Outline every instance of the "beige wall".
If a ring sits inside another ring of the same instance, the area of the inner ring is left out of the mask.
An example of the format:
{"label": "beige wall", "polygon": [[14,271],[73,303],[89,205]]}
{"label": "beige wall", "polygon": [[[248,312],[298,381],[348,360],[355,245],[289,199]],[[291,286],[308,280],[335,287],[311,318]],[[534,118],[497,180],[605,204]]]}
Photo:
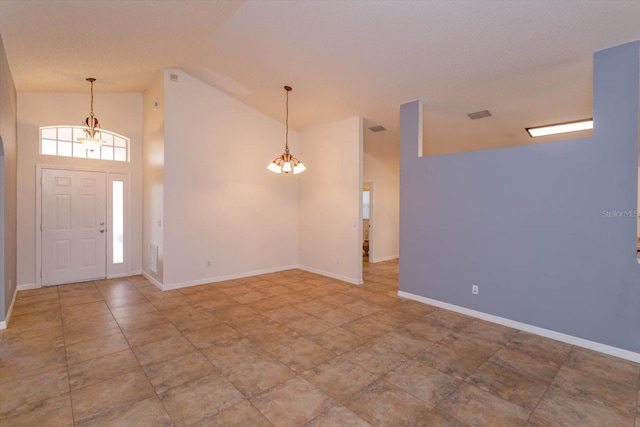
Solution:
{"label": "beige wall", "polygon": [[299,200],[300,222],[299,234],[300,248],[299,262],[302,268],[353,283],[362,284],[362,225],[361,216],[363,121],[360,117],[354,117],[345,120],[304,130],[301,134],[301,147],[300,158],[308,168],[300,177],[300,193]]}
{"label": "beige wall", "polygon": [[[179,287],[295,267],[298,262],[298,177],[278,175],[268,171],[265,166],[284,150],[284,127],[282,123],[261,113],[180,71],[168,70],[164,77],[164,213],[163,233],[164,245],[163,288]],[[296,132],[290,132],[291,147],[294,153],[298,150]],[[178,82],[170,81],[167,74],[178,75]]]}
{"label": "beige wall", "polygon": [[[18,95],[18,118],[19,147],[18,183],[20,190],[18,232],[18,283],[27,286],[36,283],[36,165],[63,166],[116,171],[130,170],[132,179],[133,225],[131,274],[142,270],[157,284],[167,289],[292,268],[297,266],[354,283],[362,283],[361,203],[363,131],[361,118],[356,117],[306,130],[302,134],[290,129],[290,148],[310,168],[300,176],[275,175],[266,169],[267,164],[284,149],[284,124],[259,112],[178,70],[164,70],[144,94],[116,94],[96,93],[95,112],[105,128],[131,138],[131,164],[39,155],[39,126],[78,124],[87,114],[88,94],[42,93],[25,93]],[[158,274],[152,274],[148,267],[149,246],[152,242],[159,246]],[[171,81],[170,74],[178,75],[178,82]]]}
{"label": "beige wall", "polygon": [[[143,103],[143,126],[144,132],[143,155],[144,174],[143,179],[144,190],[143,207],[143,219],[142,268],[144,273],[158,284],[163,283],[163,257],[164,253],[163,238],[164,168],[164,93],[165,71],[158,73],[157,77],[149,88],[144,92]],[[157,272],[153,273],[149,267],[150,248],[151,244],[157,245],[158,249],[157,258]]]}
{"label": "beige wall", "polygon": [[131,173],[131,211],[132,217],[129,274],[139,273],[141,269],[142,205],[142,94],[136,93],[113,94],[109,93],[96,93],[94,111],[104,129],[124,135],[131,140],[131,162],[128,163],[39,155],[39,127],[59,125],[79,125],[89,112],[89,93],[18,93],[18,219],[17,223],[18,237],[18,259],[17,279],[19,285],[29,286],[36,284],[36,165],[63,167],[67,166],[112,172]]}

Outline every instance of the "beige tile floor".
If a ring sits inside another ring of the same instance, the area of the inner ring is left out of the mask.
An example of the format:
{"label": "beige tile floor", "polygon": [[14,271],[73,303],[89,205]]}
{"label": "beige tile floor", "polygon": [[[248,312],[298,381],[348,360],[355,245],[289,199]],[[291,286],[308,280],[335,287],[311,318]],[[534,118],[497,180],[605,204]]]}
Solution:
{"label": "beige tile floor", "polygon": [[161,292],[142,277],[83,283],[19,292],[8,330],[0,331],[0,426],[303,426],[619,426],[640,427],[640,365],[396,297],[398,282],[398,262],[365,264],[365,284],[359,287],[297,270],[165,292]]}

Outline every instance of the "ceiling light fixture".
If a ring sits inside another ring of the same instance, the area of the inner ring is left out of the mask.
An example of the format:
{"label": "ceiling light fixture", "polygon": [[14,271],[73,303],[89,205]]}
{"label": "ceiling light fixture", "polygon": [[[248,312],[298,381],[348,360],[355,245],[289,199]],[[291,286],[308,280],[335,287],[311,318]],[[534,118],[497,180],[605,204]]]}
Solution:
{"label": "ceiling light fixture", "polygon": [[584,119],[582,120],[574,121],[542,126],[527,128],[526,129],[530,136],[531,137],[537,137],[572,132],[593,129],[593,119]]}
{"label": "ceiling light fixture", "polygon": [[85,128],[83,129],[86,135],[84,138],[77,138],[77,141],[82,143],[86,149],[92,152],[100,148],[101,145],[107,142],[101,138],[101,134],[100,125],[98,119],[94,116],[93,107],[94,96],[93,93],[93,83],[97,80],[94,78],[88,78],[86,79],[91,85],[91,111],[89,116],[85,119],[84,124]]}
{"label": "ceiling light fixture", "polygon": [[288,143],[288,120],[289,114],[288,101],[289,93],[293,89],[289,86],[284,86],[286,93],[286,123],[285,146],[285,152],[281,155],[277,157],[268,165],[267,169],[273,172],[288,174],[292,172],[296,174],[303,172],[306,168],[301,161],[296,158],[290,153]]}

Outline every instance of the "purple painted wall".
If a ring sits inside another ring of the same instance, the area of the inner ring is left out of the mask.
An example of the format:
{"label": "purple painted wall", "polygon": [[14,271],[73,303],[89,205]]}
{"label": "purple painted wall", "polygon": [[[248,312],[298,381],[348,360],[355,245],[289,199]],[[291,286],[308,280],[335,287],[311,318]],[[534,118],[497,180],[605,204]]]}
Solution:
{"label": "purple painted wall", "polygon": [[[635,352],[640,352],[640,266],[636,260],[636,217],[613,213],[637,210],[640,50],[640,41],[597,52],[594,57],[594,129],[592,138],[421,158],[417,156],[422,120],[419,100],[401,106],[400,290],[406,292]],[[480,285],[480,295],[471,295],[471,284]]]}

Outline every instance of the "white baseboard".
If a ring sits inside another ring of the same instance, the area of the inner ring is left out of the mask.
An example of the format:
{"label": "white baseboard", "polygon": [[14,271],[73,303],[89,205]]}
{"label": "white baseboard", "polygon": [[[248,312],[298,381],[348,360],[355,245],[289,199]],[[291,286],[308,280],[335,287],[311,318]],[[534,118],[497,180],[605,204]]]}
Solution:
{"label": "white baseboard", "polygon": [[163,285],[148,273],[144,271],[142,271],[141,274],[154,285],[159,289],[164,291],[163,286]]}
{"label": "white baseboard", "polygon": [[178,283],[167,285],[162,285],[161,290],[171,290],[200,285],[225,281],[266,274],[298,268],[297,264],[286,266],[276,267],[260,270],[246,272],[210,278],[200,279],[192,281]]}
{"label": "white baseboard", "polygon": [[34,289],[40,289],[41,287],[40,285],[35,283],[30,283],[32,284],[26,284],[18,285],[17,287],[17,291],[31,290]]}
{"label": "white baseboard", "polygon": [[470,316],[505,326],[517,329],[569,344],[589,349],[617,357],[635,362],[640,362],[640,354],[630,351],[573,336],[527,324],[459,306],[420,296],[402,291],[398,291],[398,296]]}
{"label": "white baseboard", "polygon": [[372,259],[369,260],[369,263],[375,263],[388,261],[398,259],[399,257],[400,256],[396,254],[396,255],[389,256]]}
{"label": "white baseboard", "polygon": [[333,273],[314,268],[302,265],[298,265],[296,268],[309,272],[321,275],[343,281],[349,283],[357,285],[361,285],[364,283],[362,279],[356,279],[338,274]]}
{"label": "white baseboard", "polygon": [[6,315],[5,319],[2,321],[0,321],[0,330],[6,329],[8,325],[16,299],[18,289],[16,288],[13,295],[12,300]]}
{"label": "white baseboard", "polygon": [[297,265],[284,266],[246,272],[191,281],[183,282],[167,285],[163,285],[147,272],[143,271],[141,273],[144,277],[161,290],[165,291],[178,289],[206,284],[219,282],[272,273],[294,269],[299,269],[350,283],[358,285],[363,284],[363,279],[359,280],[344,276],[309,267]]}

